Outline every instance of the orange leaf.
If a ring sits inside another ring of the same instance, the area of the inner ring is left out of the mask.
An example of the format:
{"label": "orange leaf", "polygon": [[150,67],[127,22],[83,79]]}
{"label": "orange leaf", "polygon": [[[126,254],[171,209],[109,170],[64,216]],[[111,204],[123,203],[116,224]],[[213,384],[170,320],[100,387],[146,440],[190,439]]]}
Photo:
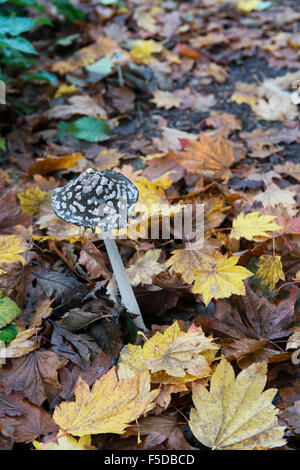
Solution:
{"label": "orange leaf", "polygon": [[234,159],[234,152],[230,142],[222,137],[214,139],[203,133],[200,136],[200,141],[188,140],[184,152],[180,152],[176,156],[178,163],[191,173],[201,174],[210,178],[213,178],[227,180],[229,176],[229,169]]}
{"label": "orange leaf", "polygon": [[62,157],[50,157],[43,159],[38,159],[34,164],[30,165],[27,171],[29,176],[36,174],[45,174],[59,170],[69,168],[75,166],[78,160],[85,158],[79,153],[76,154],[73,154]]}

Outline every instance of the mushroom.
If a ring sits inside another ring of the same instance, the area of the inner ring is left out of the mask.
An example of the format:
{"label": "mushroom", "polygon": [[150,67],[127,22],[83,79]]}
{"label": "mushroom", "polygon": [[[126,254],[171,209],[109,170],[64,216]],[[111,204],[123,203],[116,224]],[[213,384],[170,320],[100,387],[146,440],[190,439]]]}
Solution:
{"label": "mushroom", "polygon": [[51,202],[57,216],[68,222],[91,229],[94,233],[96,227],[101,227],[103,238],[120,293],[122,303],[129,312],[138,316],[133,321],[138,329],[147,330],[144,322],[131,285],[111,230],[127,226],[129,216],[134,214],[134,204],[138,198],[138,189],[122,174],[112,170],[98,172],[89,167],[85,172],[62,187],[55,189]]}

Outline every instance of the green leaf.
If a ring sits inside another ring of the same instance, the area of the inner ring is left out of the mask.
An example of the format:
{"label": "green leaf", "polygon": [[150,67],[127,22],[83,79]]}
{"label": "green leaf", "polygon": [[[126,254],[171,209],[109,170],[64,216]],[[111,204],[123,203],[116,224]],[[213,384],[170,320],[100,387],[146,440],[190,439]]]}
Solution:
{"label": "green leaf", "polygon": [[0,327],[6,326],[9,323],[13,320],[19,315],[20,315],[21,311],[20,309],[14,301],[8,297],[3,297],[3,294],[1,290],[0,292]]}
{"label": "green leaf", "polygon": [[1,137],[0,138],[0,149],[3,151],[7,150],[6,149],[6,143],[5,138]]}
{"label": "green leaf", "polygon": [[108,57],[104,57],[102,58],[91,65],[85,67],[88,72],[95,73],[102,75],[104,77],[110,74],[113,68],[113,64],[110,58]]}
{"label": "green leaf", "polygon": [[110,130],[106,121],[92,117],[84,117],[78,119],[66,128],[66,131],[74,137],[79,139],[86,140],[92,142],[96,142],[106,140],[110,137],[108,135]]}
{"label": "green leaf", "polygon": [[46,11],[45,10],[44,6],[40,5],[37,1],[33,0],[9,0],[12,4],[28,7],[33,7],[37,9],[42,12]]}
{"label": "green leaf", "polygon": [[29,68],[35,61],[25,56],[21,53],[13,49],[4,48],[2,51],[2,56],[0,60],[1,63],[12,66],[18,66],[26,68]]}
{"label": "green leaf", "polygon": [[7,343],[11,342],[17,336],[18,332],[17,327],[16,329],[14,325],[8,325],[0,330],[0,341]]}
{"label": "green leaf", "polygon": [[74,21],[79,20],[84,21],[85,17],[85,13],[80,9],[73,6],[69,1],[70,0],[52,0],[52,2],[60,13],[62,13],[69,21],[74,22]]}
{"label": "green leaf", "polygon": [[45,17],[41,17],[35,20],[35,25],[48,25],[52,27],[54,27],[54,26],[51,20]]}
{"label": "green leaf", "polygon": [[21,52],[38,55],[38,53],[28,40],[25,39],[21,37],[16,37],[18,38],[0,38],[0,47],[5,47],[17,50]]}
{"label": "green leaf", "polygon": [[35,21],[29,18],[23,17],[12,17],[0,16],[0,29],[1,33],[5,33],[10,35],[13,36],[17,36],[27,31],[33,27],[35,23]]}
{"label": "green leaf", "polygon": [[28,82],[35,81],[45,81],[50,83],[54,83],[54,84],[58,82],[57,76],[54,74],[44,71],[38,71],[37,73],[33,75],[29,75],[23,74],[22,77],[25,81],[30,81]]}

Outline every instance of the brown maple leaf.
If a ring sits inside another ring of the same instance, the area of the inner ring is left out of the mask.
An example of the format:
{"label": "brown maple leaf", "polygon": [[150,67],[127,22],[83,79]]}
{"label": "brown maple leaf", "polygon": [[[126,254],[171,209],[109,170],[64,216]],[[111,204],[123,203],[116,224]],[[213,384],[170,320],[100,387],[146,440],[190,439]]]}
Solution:
{"label": "brown maple leaf", "polygon": [[222,137],[223,136],[214,139],[203,133],[200,136],[200,141],[188,140],[185,146],[185,150],[176,154],[176,160],[187,170],[192,173],[200,174],[209,178],[217,179],[228,180],[229,176],[229,170],[234,160],[234,151],[231,143]]}
{"label": "brown maple leaf", "polygon": [[239,339],[246,337],[253,338],[258,340],[263,339],[272,340],[285,337],[292,333],[291,327],[294,320],[294,306],[296,299],[300,292],[299,287],[292,287],[290,296],[286,299],[282,300],[277,306],[268,301],[259,290],[253,291],[246,282],[246,296],[241,296],[233,295],[228,301],[224,300],[217,300],[214,317],[197,317],[198,322],[204,330],[212,331],[219,335]]}

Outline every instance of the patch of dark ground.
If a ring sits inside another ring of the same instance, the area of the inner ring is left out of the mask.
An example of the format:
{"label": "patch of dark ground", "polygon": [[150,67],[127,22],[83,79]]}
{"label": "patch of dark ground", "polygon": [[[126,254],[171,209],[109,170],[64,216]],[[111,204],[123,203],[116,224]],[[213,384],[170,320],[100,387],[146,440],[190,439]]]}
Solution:
{"label": "patch of dark ground", "polygon": [[[267,78],[275,78],[294,71],[289,69],[276,70],[269,67],[266,60],[255,57],[251,57],[230,65],[228,78],[224,84],[213,83],[205,86],[200,82],[195,87],[195,77],[191,73],[186,75],[177,88],[190,87],[192,91],[201,94],[214,94],[216,99],[217,103],[211,110],[218,110],[224,113],[232,114],[242,121],[242,132],[251,132],[258,128],[264,131],[270,128],[283,129],[285,125],[280,121],[265,121],[259,119],[247,104],[240,105],[230,100],[237,82],[261,84]],[[136,111],[127,116],[113,132],[111,142],[115,146],[119,147],[122,152],[130,152],[130,146],[133,140],[140,136],[152,142],[152,137],[161,137],[161,131],[157,128],[158,119],[163,118],[168,122],[168,127],[187,132],[196,134],[207,129],[204,120],[210,115],[209,111],[205,112],[172,108],[170,110],[158,109],[148,100],[152,97],[144,93],[137,93]],[[257,168],[264,172],[269,171],[274,164],[281,163],[285,160],[300,162],[300,144],[294,143],[286,145],[283,151],[265,159],[245,158],[242,165],[251,165],[255,162]],[[239,132],[231,136],[231,140],[239,140]]]}

